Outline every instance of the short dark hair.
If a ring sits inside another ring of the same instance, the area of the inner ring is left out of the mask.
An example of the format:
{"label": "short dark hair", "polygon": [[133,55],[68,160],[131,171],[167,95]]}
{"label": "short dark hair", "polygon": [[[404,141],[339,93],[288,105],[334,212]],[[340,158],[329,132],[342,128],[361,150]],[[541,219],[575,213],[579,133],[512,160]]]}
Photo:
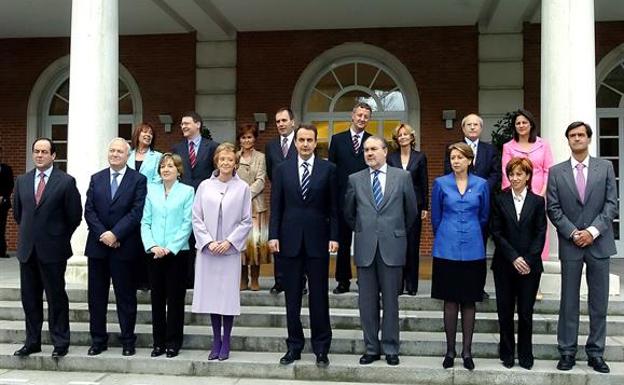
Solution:
{"label": "short dark hair", "polygon": [[290,120],[293,120],[294,118],[294,114],[292,110],[288,107],[282,107],[278,109],[275,114],[276,115],[280,113],[285,111],[288,113]]}
{"label": "short dark hair", "polygon": [[202,122],[202,118],[197,112],[193,111],[186,111],[181,115],[181,119],[185,117],[191,117],[195,123],[200,123],[200,127],[201,129]]}
{"label": "short dark hair", "polygon": [[567,138],[570,131],[581,126],[585,127],[588,138],[592,138],[593,132],[590,125],[589,124],[582,121],[575,121],[570,124],[567,128],[565,132],[566,139]]}
{"label": "short dark hair", "polygon": [[236,137],[237,142],[239,142],[241,137],[244,135],[248,133],[252,134],[254,138],[258,138],[258,129],[256,125],[252,124],[245,124],[243,125],[238,127]]}
{"label": "short dark hair", "polygon": [[296,128],[294,138],[297,139],[297,135],[300,129],[302,129],[309,130],[314,132],[314,137],[316,142],[318,135],[318,130],[316,126],[312,124],[308,123],[302,123]]}
{"label": "short dark hair", "polygon": [[142,122],[136,126],[132,134],[131,141],[131,146],[134,150],[138,148],[139,138],[140,134],[143,132],[151,131],[152,136],[152,140],[150,145],[150,149],[153,149],[155,144],[156,138],[156,133],[152,125],[146,122]]}
{"label": "short dark hair", "polygon": [[39,137],[33,141],[31,151],[34,152],[34,148],[35,144],[39,141],[46,141],[49,143],[50,147],[50,152],[51,154],[55,154],[56,152],[56,147],[54,143],[50,138],[44,137]]}
{"label": "short dark hair", "polygon": [[354,112],[359,108],[365,109],[368,110],[372,115],[372,107],[367,103],[363,102],[359,102],[353,107],[352,112]]}
{"label": "short dark hair", "polygon": [[527,110],[523,109],[519,109],[513,113],[512,123],[514,124],[513,134],[513,138],[517,143],[519,140],[519,135],[515,129],[515,125],[516,119],[520,116],[524,116],[528,120],[530,125],[529,140],[530,143],[534,143],[536,141],[538,128],[534,116]]}
{"label": "short dark hair", "polygon": [[370,140],[375,140],[381,143],[383,147],[381,148],[388,148],[388,143],[386,139],[381,136],[373,135],[371,135],[363,141],[363,146]]}
{"label": "short dark hair", "polygon": [[161,176],[161,170],[160,170],[163,165],[167,160],[171,159],[179,174],[178,178],[179,180],[183,176],[184,170],[183,163],[181,158],[180,155],[172,153],[167,152],[162,155],[160,161],[159,159],[158,169],[157,171],[159,176]]}

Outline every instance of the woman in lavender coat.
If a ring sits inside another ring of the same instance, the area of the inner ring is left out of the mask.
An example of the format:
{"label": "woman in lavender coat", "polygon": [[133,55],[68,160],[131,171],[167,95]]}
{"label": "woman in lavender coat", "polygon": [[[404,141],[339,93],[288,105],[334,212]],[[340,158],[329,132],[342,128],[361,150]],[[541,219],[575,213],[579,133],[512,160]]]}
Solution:
{"label": "woman in lavender coat", "polygon": [[213,345],[208,358],[223,360],[229,359],[230,339],[234,316],[240,315],[240,279],[241,273],[240,254],[246,247],[248,235],[252,227],[251,210],[251,196],[248,184],[239,178],[235,172],[237,162],[235,147],[229,143],[223,143],[217,147],[214,157],[216,170],[210,179],[203,181],[198,187],[193,207],[193,229],[196,241],[197,253],[195,271],[195,279],[192,311],[196,313],[210,313],[213,332]]}

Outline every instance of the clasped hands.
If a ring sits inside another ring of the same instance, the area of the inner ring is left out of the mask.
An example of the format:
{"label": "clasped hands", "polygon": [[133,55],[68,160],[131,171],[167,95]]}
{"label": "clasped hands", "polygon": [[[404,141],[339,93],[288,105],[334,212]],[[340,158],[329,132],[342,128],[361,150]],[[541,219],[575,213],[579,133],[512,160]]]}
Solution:
{"label": "clasped hands", "polygon": [[519,274],[524,275],[528,275],[531,271],[530,267],[526,261],[522,256],[518,256],[513,262],[513,267],[517,270]]}
{"label": "clasped hands", "polygon": [[[274,253],[278,253],[280,252],[279,241],[278,239],[272,239],[268,241],[268,245],[270,252]],[[331,253],[335,253],[339,250],[339,246],[338,242],[334,241],[329,241],[328,248],[329,252]]]}
{"label": "clasped hands", "polygon": [[228,251],[231,247],[231,243],[227,240],[222,240],[224,241],[211,241],[207,246],[209,250],[210,251],[214,254],[223,254]]}
{"label": "clasped hands", "polygon": [[155,254],[153,258],[156,259],[162,258],[171,252],[169,249],[163,247],[157,246],[155,246],[150,249],[150,251]]}
{"label": "clasped hands", "polygon": [[594,241],[594,239],[592,235],[589,231],[585,229],[586,230],[575,230],[572,235],[573,242],[574,242],[576,246],[583,248],[591,245]]}
{"label": "clasped hands", "polygon": [[100,235],[99,240],[99,241],[103,243],[107,246],[113,248],[117,248],[120,246],[120,242],[116,238],[115,234],[110,231],[106,231]]}

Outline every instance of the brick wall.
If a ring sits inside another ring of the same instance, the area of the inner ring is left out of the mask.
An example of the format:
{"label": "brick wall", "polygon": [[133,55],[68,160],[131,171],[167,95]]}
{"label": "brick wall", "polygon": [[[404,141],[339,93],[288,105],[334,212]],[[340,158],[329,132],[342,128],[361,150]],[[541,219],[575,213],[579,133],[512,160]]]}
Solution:
{"label": "brick wall", "polygon": [[[309,63],[326,50],[346,42],[361,42],[382,48],[397,57],[412,74],[419,92],[421,105],[421,148],[428,156],[430,181],[442,174],[444,149],[447,144],[461,138],[457,121],[455,130],[445,130],[441,119],[442,109],[456,109],[458,118],[478,110],[478,33],[475,27],[438,27],[432,28],[410,28],[269,32],[250,32],[238,34],[237,87],[237,119],[239,123],[252,122],[252,112],[267,111],[271,121],[278,107],[290,105],[293,90],[299,77]],[[427,219],[423,232],[422,255],[430,255],[432,242],[431,228]],[[277,134],[274,122],[270,121],[266,131],[260,134],[257,149],[263,149],[266,142]]]}
{"label": "brick wall", "polygon": [[[148,36],[128,36],[120,37],[120,60],[136,80],[140,89],[143,105],[143,120],[153,123],[156,128],[158,137],[157,147],[166,150],[183,136],[175,126],[172,133],[166,134],[158,121],[158,113],[170,113],[176,120],[183,111],[193,109],[195,102],[195,33],[187,34]],[[0,140],[4,150],[3,161],[12,167],[16,176],[24,172],[26,151],[26,122],[28,99],[33,86],[42,71],[53,62],[69,53],[70,43],[69,38],[31,38],[27,39],[0,39],[0,122]],[[9,250],[14,250],[17,236],[16,226],[10,218],[7,227]]]}

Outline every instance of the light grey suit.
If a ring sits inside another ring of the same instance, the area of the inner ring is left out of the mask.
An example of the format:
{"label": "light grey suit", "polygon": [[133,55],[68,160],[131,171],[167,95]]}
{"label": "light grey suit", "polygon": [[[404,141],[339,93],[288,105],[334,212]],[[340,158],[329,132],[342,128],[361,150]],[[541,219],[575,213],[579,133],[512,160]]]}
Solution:
{"label": "light grey suit", "polygon": [[[609,286],[609,257],[616,253],[612,222],[618,210],[616,181],[612,162],[591,157],[589,159],[584,203],[580,198],[576,185],[572,165],[569,159],[550,168],[547,192],[547,206],[548,216],[557,229],[559,245],[559,254],[562,270],[562,284],[558,328],[558,348],[561,355],[576,355],[577,349],[579,314],[579,298],[580,282],[583,263],[587,265],[587,279],[589,290],[588,302],[590,321],[590,331],[585,348],[588,357],[602,357],[605,348],[606,330],[606,320]],[[575,230],[584,230],[591,226],[595,227],[600,233],[592,245],[582,248],[575,245],[571,236]]]}
{"label": "light grey suit", "polygon": [[[355,232],[355,263],[358,270],[359,306],[365,345],[367,354],[375,355],[383,353],[387,355],[399,354],[398,296],[401,284],[402,267],[404,266],[407,246],[407,232],[415,221],[417,213],[417,203],[409,172],[393,167],[387,167],[384,197],[378,209],[375,204],[372,191],[371,176],[371,169],[367,168],[349,176],[345,199],[344,213],[346,221]],[[381,346],[378,335],[380,327],[379,296],[381,292],[384,315]]]}

